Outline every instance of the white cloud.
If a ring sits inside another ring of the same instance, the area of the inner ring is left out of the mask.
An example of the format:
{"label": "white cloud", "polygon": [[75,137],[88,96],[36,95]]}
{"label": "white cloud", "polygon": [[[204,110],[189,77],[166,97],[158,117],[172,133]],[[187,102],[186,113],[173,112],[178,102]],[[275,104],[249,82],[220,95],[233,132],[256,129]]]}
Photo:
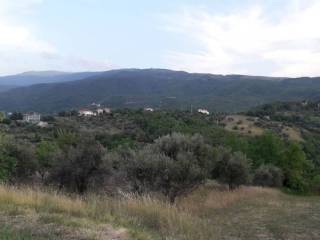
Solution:
{"label": "white cloud", "polygon": [[69,56],[61,55],[53,53],[34,53],[18,51],[2,52],[0,50],[0,71],[1,75],[5,75],[19,73],[32,70],[41,71],[52,70],[77,72],[86,71],[105,71],[115,67],[110,62],[106,61],[98,61],[93,59],[87,58],[83,58],[79,56]]}
{"label": "white cloud", "polygon": [[36,5],[41,3],[41,0],[0,0],[0,50],[4,51],[5,50],[9,51],[14,50],[18,50],[34,52],[53,52],[54,49],[49,43],[42,41],[35,36],[25,24],[15,23],[13,16],[18,16],[29,11]]}
{"label": "white cloud", "polygon": [[0,0],[0,72],[2,74],[7,74],[14,73],[18,71],[26,71],[32,60],[37,56],[46,53],[55,53],[56,51],[54,47],[49,43],[40,39],[30,30],[30,26],[20,21],[19,22],[19,17],[26,15],[32,12],[33,8],[42,2],[41,0]]}
{"label": "white cloud", "polygon": [[187,8],[173,16],[167,16],[167,30],[183,35],[187,40],[191,40],[197,44],[197,50],[185,51],[172,51],[168,53],[167,60],[170,67],[177,69],[182,69],[197,72],[206,72],[228,74],[233,73],[259,75],[284,76],[300,76],[307,75],[311,76],[320,75],[320,30],[319,26],[320,20],[320,1],[286,0],[287,5],[283,7],[278,15],[263,5],[246,6],[242,9],[226,14],[211,14],[208,10]]}
{"label": "white cloud", "polygon": [[33,31],[37,27],[25,22],[21,19],[28,19],[28,16],[34,12],[40,4],[44,4],[44,0],[0,0],[0,74],[4,75],[33,70],[50,70],[73,71],[84,71],[93,70],[91,71],[105,70],[109,69],[111,65],[108,61],[99,61],[90,59],[80,56],[67,56],[63,54],[51,43],[41,38],[38,34]]}

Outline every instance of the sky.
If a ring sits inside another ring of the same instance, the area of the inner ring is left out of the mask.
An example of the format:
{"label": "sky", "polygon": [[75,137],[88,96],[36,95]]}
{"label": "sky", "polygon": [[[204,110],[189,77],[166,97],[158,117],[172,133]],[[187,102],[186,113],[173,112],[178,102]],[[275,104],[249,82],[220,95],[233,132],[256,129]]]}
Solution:
{"label": "sky", "polygon": [[161,68],[218,74],[240,74],[289,77],[312,76],[320,76],[320,0],[172,0],[151,1],[145,0],[0,0],[0,75],[6,75],[29,71],[55,70],[62,71],[102,71],[123,68]]}

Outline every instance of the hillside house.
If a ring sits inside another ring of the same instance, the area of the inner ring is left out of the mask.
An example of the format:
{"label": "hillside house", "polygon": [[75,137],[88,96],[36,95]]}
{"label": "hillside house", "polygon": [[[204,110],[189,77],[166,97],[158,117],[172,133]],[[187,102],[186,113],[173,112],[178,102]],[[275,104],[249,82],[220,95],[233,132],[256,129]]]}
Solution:
{"label": "hillside house", "polygon": [[103,109],[96,109],[96,113],[97,115],[101,115],[104,114],[104,113]]}
{"label": "hillside house", "polygon": [[205,109],[198,109],[198,113],[205,114],[206,115],[210,115],[209,111]]}
{"label": "hillside house", "polygon": [[154,109],[152,108],[144,108],[144,111],[150,112],[154,112]]}
{"label": "hillside house", "polygon": [[38,124],[37,122],[37,126],[40,128],[46,128],[50,125],[46,122],[40,121]]}
{"label": "hillside house", "polygon": [[23,114],[23,120],[24,122],[33,123],[39,123],[41,120],[41,115],[38,113],[34,112],[31,112]]}
{"label": "hillside house", "polygon": [[79,110],[78,114],[80,115],[78,116],[83,116],[87,117],[91,116],[95,116],[98,115],[94,112],[90,110],[86,109],[82,109],[80,110]]}
{"label": "hillside house", "polygon": [[111,113],[111,109],[109,108],[103,108],[104,113],[109,114]]}
{"label": "hillside house", "polygon": [[97,115],[108,114],[112,113],[111,112],[111,109],[109,108],[100,108],[96,109],[96,111]]}

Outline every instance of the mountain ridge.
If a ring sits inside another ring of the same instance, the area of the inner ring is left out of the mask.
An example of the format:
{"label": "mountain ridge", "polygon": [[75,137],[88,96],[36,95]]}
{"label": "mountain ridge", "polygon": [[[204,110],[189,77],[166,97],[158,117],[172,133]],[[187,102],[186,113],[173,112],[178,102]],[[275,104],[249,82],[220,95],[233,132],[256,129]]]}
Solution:
{"label": "mountain ridge", "polygon": [[120,69],[97,73],[85,78],[55,83],[48,83],[16,88],[0,94],[0,109],[14,111],[27,111],[31,110],[43,112],[53,112],[86,106],[93,102],[99,103],[116,108],[134,108],[147,107],[175,109],[190,109],[190,106],[206,108],[212,111],[244,111],[258,105],[275,101],[295,101],[318,98],[320,97],[320,78],[277,78],[241,75],[221,75],[193,73],[163,69]]}
{"label": "mountain ridge", "polygon": [[30,71],[28,72],[24,72],[19,74],[3,76],[0,77],[0,85],[3,86],[20,87],[25,86],[29,86],[37,84],[46,83],[65,82],[75,80],[77,80],[100,74],[102,72],[79,72],[73,73],[69,72],[49,71]]}

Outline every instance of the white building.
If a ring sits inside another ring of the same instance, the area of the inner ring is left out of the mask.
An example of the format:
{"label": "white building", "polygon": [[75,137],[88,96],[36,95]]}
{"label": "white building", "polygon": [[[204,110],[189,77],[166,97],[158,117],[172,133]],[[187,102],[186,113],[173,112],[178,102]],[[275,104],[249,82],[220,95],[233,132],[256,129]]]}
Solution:
{"label": "white building", "polygon": [[37,123],[41,121],[41,115],[37,113],[33,112],[31,112],[23,114],[23,121],[31,123]]}
{"label": "white building", "polygon": [[109,108],[103,108],[104,113],[110,114],[111,113],[111,109]]}
{"label": "white building", "polygon": [[97,115],[106,114],[110,114],[111,113],[111,109],[109,108],[100,108],[96,109],[96,111]]}
{"label": "white building", "polygon": [[96,109],[97,116],[98,115],[102,115],[104,112],[104,110],[102,109]]}
{"label": "white building", "polygon": [[85,109],[81,109],[81,111],[80,109],[78,113],[80,117],[81,116],[87,116],[85,117],[92,116],[96,116],[96,113],[90,110]]}
{"label": "white building", "polygon": [[144,111],[153,112],[154,112],[154,109],[152,108],[144,108]]}
{"label": "white building", "polygon": [[205,114],[205,115],[209,115],[210,114],[208,110],[204,109],[198,109],[198,113]]}
{"label": "white building", "polygon": [[38,127],[42,128],[46,128],[50,125],[46,122],[40,121],[37,125]]}

